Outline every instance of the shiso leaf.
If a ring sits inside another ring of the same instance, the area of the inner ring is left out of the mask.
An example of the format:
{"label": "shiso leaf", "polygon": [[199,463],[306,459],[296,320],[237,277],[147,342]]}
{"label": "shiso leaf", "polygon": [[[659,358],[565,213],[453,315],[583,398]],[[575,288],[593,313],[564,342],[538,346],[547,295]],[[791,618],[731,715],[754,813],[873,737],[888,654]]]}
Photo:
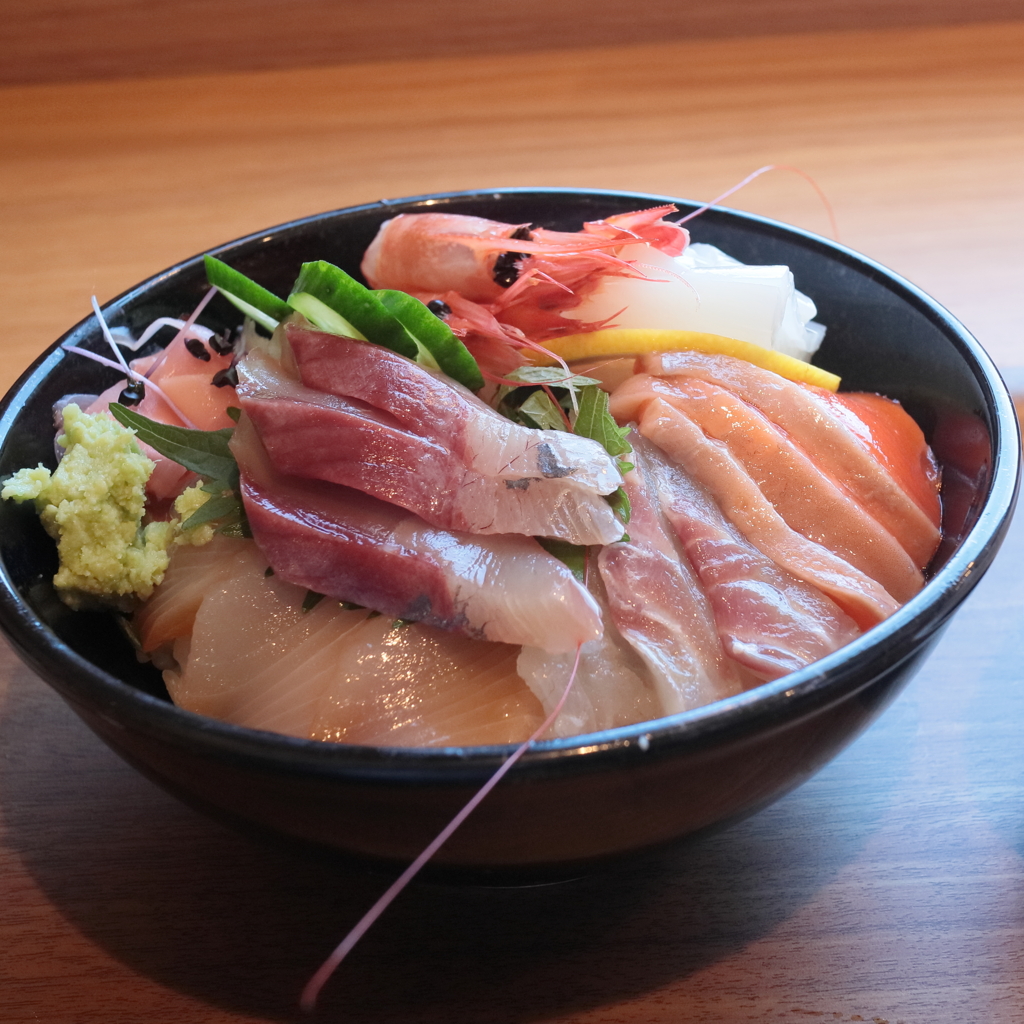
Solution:
{"label": "shiso leaf", "polygon": [[519,421],[534,428],[567,431],[565,416],[560,409],[544,390],[537,390],[529,395],[523,403],[518,407],[518,415]]}
{"label": "shiso leaf", "polygon": [[[567,430],[566,421],[573,408],[570,392],[578,393],[587,387],[599,383],[592,378],[579,375],[566,376],[565,371],[558,367],[521,366],[506,374],[504,380],[517,383],[500,385],[495,396],[495,409],[513,421],[532,428]],[[558,413],[559,406],[565,415]]]}
{"label": "shiso leaf", "polygon": [[239,488],[239,469],[228,444],[233,434],[233,427],[212,431],[200,431],[155,422],[128,407],[112,404],[109,411],[121,425],[133,429],[139,439],[161,454],[206,479],[203,490],[214,495],[184,521],[182,528],[187,529],[217,520],[222,521],[216,532],[229,536],[251,537]]}
{"label": "shiso leaf", "polygon": [[200,475],[213,480],[229,481],[232,488],[238,485],[238,466],[228,446],[234,428],[226,428],[214,431],[201,431],[156,422],[128,407],[112,403],[109,411],[121,424],[134,430],[139,439],[167,458]]}
{"label": "shiso leaf", "polygon": [[182,530],[188,530],[212,521],[223,519],[229,516],[239,516],[242,510],[240,502],[234,494],[211,497],[185,520],[181,525]]}
{"label": "shiso leaf", "polygon": [[579,410],[574,425],[574,433],[598,441],[611,456],[627,455],[632,453],[632,448],[626,440],[629,431],[629,427],[619,427],[610,414],[608,395],[599,387],[595,385],[581,389],[579,396]]}
{"label": "shiso leaf", "polygon": [[[612,494],[608,495],[606,499],[609,503],[620,520],[624,525],[628,525],[631,517],[631,504],[627,493],[624,488],[620,486]],[[623,539],[628,539],[625,535]]]}

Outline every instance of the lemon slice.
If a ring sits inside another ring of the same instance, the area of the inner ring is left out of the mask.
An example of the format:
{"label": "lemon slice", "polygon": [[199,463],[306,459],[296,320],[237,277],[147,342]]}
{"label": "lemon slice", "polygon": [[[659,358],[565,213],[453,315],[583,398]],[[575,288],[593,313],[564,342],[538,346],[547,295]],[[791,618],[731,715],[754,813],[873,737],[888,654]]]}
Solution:
{"label": "lemon slice", "polygon": [[[811,384],[835,392],[839,387],[840,377],[795,358],[759,345],[713,334],[683,330],[611,328],[588,333],[565,336],[548,342],[545,347],[569,363],[584,359],[633,356],[654,352],[694,350],[740,358],[792,381]],[[553,361],[534,351],[531,358],[537,365],[551,365]]]}

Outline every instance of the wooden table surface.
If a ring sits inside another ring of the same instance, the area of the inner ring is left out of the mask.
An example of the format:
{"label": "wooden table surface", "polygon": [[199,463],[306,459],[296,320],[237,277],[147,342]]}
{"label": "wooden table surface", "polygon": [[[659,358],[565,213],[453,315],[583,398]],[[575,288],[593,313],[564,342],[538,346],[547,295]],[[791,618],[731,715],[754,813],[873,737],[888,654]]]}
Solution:
{"label": "wooden table surface", "polygon": [[[90,293],[103,301],[168,264],[226,239],[298,216],[365,200],[458,188],[536,184],[626,188],[708,199],[764,163],[794,164],[815,177],[835,205],[843,241],[904,273],[957,313],[1010,373],[1023,365],[1024,23],[955,28],[783,36],[227,75],[12,88],[0,91],[0,268],[4,318],[0,375],[5,388],[38,352],[87,312]],[[1022,641],[1024,521],[921,673],[880,721],[813,780],[771,808],[713,838],[570,883],[516,890],[417,885],[403,895],[332,982],[318,1020],[455,1024],[858,1020],[910,1024],[1018,1024],[1024,1020],[1024,681]],[[123,765],[4,647],[0,657],[0,1014],[5,1024],[211,1024],[298,1019],[293,1000],[308,973],[389,880],[250,842],[182,807]],[[731,204],[826,232],[825,210],[801,177],[780,171],[761,178]]]}

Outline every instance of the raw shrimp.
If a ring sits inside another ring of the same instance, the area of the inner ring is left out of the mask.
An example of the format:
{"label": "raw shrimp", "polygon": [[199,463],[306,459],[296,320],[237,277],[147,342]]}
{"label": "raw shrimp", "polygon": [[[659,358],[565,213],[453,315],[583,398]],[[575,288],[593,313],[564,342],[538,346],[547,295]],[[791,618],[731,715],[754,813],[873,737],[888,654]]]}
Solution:
{"label": "raw shrimp", "polygon": [[609,326],[657,328],[715,334],[775,349],[807,361],[824,337],[824,327],[814,322],[815,303],[795,289],[792,272],[785,266],[746,266],[708,244],[690,245],[687,231],[663,218],[677,208],[663,206],[586,223],[579,232],[559,232],[448,214],[404,214],[382,224],[361,265],[366,278],[375,286],[406,289],[433,304],[493,378],[527,360],[530,348],[543,350],[558,338],[593,332]]}
{"label": "raw shrimp", "polygon": [[515,360],[508,350],[542,347],[545,339],[601,328],[606,321],[587,323],[562,315],[576,307],[608,276],[645,277],[644,269],[616,255],[624,245],[641,242],[669,257],[681,255],[689,241],[688,231],[663,219],[677,208],[662,206],[585,223],[579,232],[562,232],[451,214],[403,214],[384,223],[364,256],[362,272],[373,287],[400,289],[447,306],[449,325],[460,335],[488,371],[502,373],[501,366]]}

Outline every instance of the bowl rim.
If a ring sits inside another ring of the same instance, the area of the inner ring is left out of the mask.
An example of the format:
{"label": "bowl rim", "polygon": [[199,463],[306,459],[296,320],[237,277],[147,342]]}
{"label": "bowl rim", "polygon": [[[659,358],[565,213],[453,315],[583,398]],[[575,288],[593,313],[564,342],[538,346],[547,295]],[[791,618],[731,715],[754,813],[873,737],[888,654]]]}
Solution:
{"label": "bowl rim", "polygon": [[[889,618],[839,650],[798,671],[712,704],[650,721],[564,738],[537,741],[519,762],[512,778],[546,776],[567,758],[594,771],[640,757],[648,760],[669,755],[682,745],[693,750],[784,726],[795,706],[811,714],[871,684],[871,677],[858,683],[856,669],[884,652],[890,669],[911,657],[919,646],[939,630],[981,577],[974,566],[991,559],[1008,526],[1017,497],[1021,470],[1020,434],[1012,400],[991,358],[963,324],[921,289],[876,261],[823,236],[762,216],[713,205],[701,216],[790,240],[875,278],[942,331],[970,366],[992,419],[992,460],[985,500],[978,519],[945,564],[914,597]],[[74,707],[98,713],[118,729],[123,715],[131,715],[133,729],[175,745],[192,747],[200,739],[210,757],[250,765],[255,757],[272,770],[385,782],[456,783],[485,778],[518,744],[459,747],[385,747],[325,743],[226,723],[185,710],[127,684],[77,653],[38,618],[13,584],[5,564],[0,564],[0,627],[21,657]],[[220,255],[253,243],[271,244],[280,236],[326,220],[378,210],[404,212],[410,207],[430,208],[515,195],[628,200],[650,205],[672,204],[689,213],[704,203],[645,192],[561,187],[514,187],[433,193],[360,204],[306,216],[245,235],[178,262],[131,287],[101,307],[112,318],[157,285],[197,267],[206,252]],[[64,333],[28,367],[0,403],[0,444],[4,444],[26,398],[65,357],[60,346],[95,320],[91,314]]]}

